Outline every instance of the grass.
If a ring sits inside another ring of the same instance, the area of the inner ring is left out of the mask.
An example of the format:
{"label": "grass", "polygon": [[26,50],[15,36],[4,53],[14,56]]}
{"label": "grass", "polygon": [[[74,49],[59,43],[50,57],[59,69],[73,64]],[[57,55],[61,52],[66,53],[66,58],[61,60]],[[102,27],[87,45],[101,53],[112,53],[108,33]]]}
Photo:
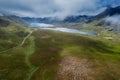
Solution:
{"label": "grass", "polygon": [[[73,34],[61,32],[53,31],[41,30],[37,30],[28,38],[23,46],[16,48],[6,53],[0,55],[0,80],[61,80],[63,79],[60,78],[58,73],[61,68],[61,65],[60,65],[64,59],[71,57],[73,57],[73,59],[78,59],[70,62],[71,64],[75,63],[75,65],[79,71],[79,67],[82,69],[79,65],[82,65],[80,61],[84,61],[85,60],[88,62],[84,63],[89,66],[93,73],[91,76],[93,79],[91,80],[119,80],[120,78],[120,68],[119,70],[120,65],[119,60],[120,62],[120,42],[119,40],[115,41],[109,40],[99,37],[92,37],[84,35]],[[73,79],[74,76],[69,76],[70,79],[67,79],[68,76],[64,75],[61,75],[65,78],[62,80],[74,80]],[[74,66],[72,65],[68,65],[68,67],[74,68]],[[21,39],[22,39],[22,37],[18,37]],[[73,75],[73,73],[69,73],[72,75]],[[28,31],[30,30],[25,30]]]}
{"label": "grass", "polygon": [[31,60],[32,64],[40,68],[34,73],[32,78],[30,79],[33,80],[56,80],[56,78],[58,78],[57,72],[59,68],[59,64],[62,59],[63,58],[67,56],[73,56],[78,57],[81,59],[86,59],[93,64],[91,68],[96,72],[93,76],[94,78],[94,80],[119,80],[120,72],[119,68],[120,66],[119,59],[120,61],[120,50],[119,42],[113,41],[107,41],[109,40],[99,38],[91,37],[80,35],[65,33],[64,33],[53,31],[51,31],[39,30],[34,33],[35,38],[36,50],[36,52],[32,55],[31,56]]}
{"label": "grass", "polygon": [[38,68],[31,64],[29,57],[34,53],[35,49],[34,37],[32,35],[30,38],[30,45],[27,46],[29,47],[26,47],[25,57],[25,61],[29,68],[30,68],[30,72],[28,73],[29,75],[27,79],[28,80],[30,80],[33,74]]}
{"label": "grass", "polygon": [[28,71],[29,68],[26,64],[24,60],[24,56],[25,57],[23,53],[24,48],[23,50],[23,48],[21,48],[7,52],[7,54],[5,53],[0,55],[0,80],[23,80],[27,78],[27,74],[29,70]]}
{"label": "grass", "polygon": [[[25,61],[26,55],[25,56],[26,46],[27,48],[29,44],[30,46],[30,42],[29,40],[25,42],[24,46],[20,47],[17,47],[8,51],[4,53],[1,53],[0,56],[0,80],[26,80],[28,78],[28,74],[30,69],[28,65],[27,65]],[[17,31],[18,26],[16,29],[15,26],[12,30],[12,27],[6,27],[8,28],[1,27],[0,30],[4,32],[3,36],[2,34],[1,36],[1,40],[0,42],[2,42],[2,44],[0,44],[1,47],[0,48],[1,52],[2,50],[6,50],[8,49],[16,46],[21,43],[21,42],[23,39],[29,32],[25,31],[25,28],[19,27],[19,28]],[[21,31],[22,29],[22,33]]]}
{"label": "grass", "polygon": [[26,34],[30,33],[26,31],[25,32],[26,28],[23,28],[19,26],[20,27],[16,26],[9,26],[7,27],[0,27],[0,51],[3,51],[11,48],[16,46],[21,43],[22,39],[26,36],[28,35]]}
{"label": "grass", "polygon": [[35,41],[36,49],[35,53],[32,55],[31,56],[31,60],[32,64],[40,68],[33,74],[33,75],[31,79],[32,80],[54,80],[56,73],[57,73],[58,63],[60,59],[60,57],[59,53],[61,50],[62,49],[58,46],[56,46],[57,43],[54,44],[54,40],[53,39],[51,40],[52,39],[49,40],[50,37],[48,36],[48,40],[47,37],[45,39],[41,39],[41,38],[46,36],[48,35],[43,36],[45,35],[42,36],[43,33],[39,35],[39,31],[38,31],[34,33],[35,37]]}

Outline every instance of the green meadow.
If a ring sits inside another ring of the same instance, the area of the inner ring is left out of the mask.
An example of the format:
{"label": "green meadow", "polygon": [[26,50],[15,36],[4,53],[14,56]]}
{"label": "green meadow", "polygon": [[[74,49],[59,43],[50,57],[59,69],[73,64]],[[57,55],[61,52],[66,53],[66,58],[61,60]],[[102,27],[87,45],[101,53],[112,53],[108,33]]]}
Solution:
{"label": "green meadow", "polygon": [[[43,30],[38,29],[38,30],[33,31],[32,35],[25,41],[24,45],[18,47],[11,50],[7,52],[3,53],[0,54],[0,80],[119,80],[120,78],[120,50],[120,43],[119,39],[117,40],[108,40],[104,38],[98,36],[94,37],[85,35],[75,34],[60,32],[55,31]],[[24,35],[17,38],[18,42],[14,42],[16,45],[20,43],[24,37],[28,34],[30,30],[25,30]],[[8,49],[5,46],[4,48],[0,48],[2,50]],[[16,39],[14,35],[13,38]]]}

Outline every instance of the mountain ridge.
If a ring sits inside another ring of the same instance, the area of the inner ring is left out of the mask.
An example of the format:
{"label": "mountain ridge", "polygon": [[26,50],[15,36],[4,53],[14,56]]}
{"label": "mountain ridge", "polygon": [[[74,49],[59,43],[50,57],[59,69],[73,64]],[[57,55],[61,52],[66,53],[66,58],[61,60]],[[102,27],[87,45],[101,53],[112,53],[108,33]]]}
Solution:
{"label": "mountain ridge", "polygon": [[42,18],[38,17],[40,18],[28,17],[22,17],[22,19],[30,23],[32,22],[45,23],[67,23],[65,22],[70,23],[86,22],[85,23],[92,21],[96,19],[99,19],[104,18],[108,16],[112,16],[118,14],[120,14],[120,6],[116,6],[118,7],[107,7],[107,9],[97,15],[93,16],[84,15],[80,15],[72,16],[74,15],[68,16],[64,19],[62,20],[58,20],[60,19],[53,17],[55,18],[51,17],[46,17]]}

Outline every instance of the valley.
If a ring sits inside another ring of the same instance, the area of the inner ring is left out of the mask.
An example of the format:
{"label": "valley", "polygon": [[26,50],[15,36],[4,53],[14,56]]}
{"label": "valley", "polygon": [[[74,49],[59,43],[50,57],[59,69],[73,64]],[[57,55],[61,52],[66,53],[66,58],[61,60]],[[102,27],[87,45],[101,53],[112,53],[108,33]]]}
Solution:
{"label": "valley", "polygon": [[[23,17],[12,15],[0,15],[0,80],[120,80],[120,45],[120,40],[119,25],[117,22],[111,21],[111,18],[115,17],[115,21],[119,21],[119,19],[116,20],[116,16],[120,13],[118,10],[120,10],[120,7],[111,7],[107,8],[102,12],[97,15],[93,16],[83,15],[67,16],[64,20],[60,20],[56,18],[48,17],[41,18],[29,17]],[[119,18],[118,15],[117,18]]]}
{"label": "valley", "polygon": [[[120,65],[119,62],[120,56],[119,54],[120,44],[119,40],[115,41],[108,40],[103,38],[90,36],[65,32],[56,31],[40,29],[33,29],[29,30],[34,32],[32,33],[31,31],[28,35],[28,37],[23,38],[26,39],[23,45],[2,54],[1,52],[0,56],[0,60],[2,64],[0,66],[0,73],[3,73],[0,75],[0,79],[13,80],[63,80],[104,80],[102,79],[109,80],[114,80],[112,79],[118,80],[120,77],[119,78],[120,73],[119,69]],[[58,36],[58,35],[62,35],[63,36]]]}

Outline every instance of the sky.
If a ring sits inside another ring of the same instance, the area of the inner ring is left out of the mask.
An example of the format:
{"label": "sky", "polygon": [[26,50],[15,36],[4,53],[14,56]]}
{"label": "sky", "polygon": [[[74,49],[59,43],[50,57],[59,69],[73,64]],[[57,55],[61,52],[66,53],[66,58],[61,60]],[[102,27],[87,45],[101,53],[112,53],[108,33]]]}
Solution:
{"label": "sky", "polygon": [[78,14],[85,15],[95,15],[103,11],[106,7],[106,6],[110,5],[112,6],[116,6],[120,5],[120,0],[0,0],[0,11],[3,12],[4,12],[17,15],[19,16],[30,17],[56,17],[63,18],[70,15],[80,15]]}

